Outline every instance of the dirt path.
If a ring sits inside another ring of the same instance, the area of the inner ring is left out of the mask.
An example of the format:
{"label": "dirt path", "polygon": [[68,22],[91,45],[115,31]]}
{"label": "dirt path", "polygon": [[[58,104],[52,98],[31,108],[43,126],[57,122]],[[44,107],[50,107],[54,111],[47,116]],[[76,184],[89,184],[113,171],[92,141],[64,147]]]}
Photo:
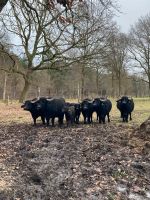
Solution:
{"label": "dirt path", "polygon": [[12,123],[10,124],[0,124],[0,170],[1,174],[0,179],[0,191],[1,189],[0,199],[33,200],[100,200],[106,199],[111,200],[125,200],[127,199],[146,200],[150,199],[150,175],[149,171],[150,167],[150,138],[139,134],[139,130],[127,124],[117,124],[113,123],[102,125],[95,123],[92,125],[85,125],[81,124],[72,128],[44,127],[40,126],[34,127],[30,124]]}

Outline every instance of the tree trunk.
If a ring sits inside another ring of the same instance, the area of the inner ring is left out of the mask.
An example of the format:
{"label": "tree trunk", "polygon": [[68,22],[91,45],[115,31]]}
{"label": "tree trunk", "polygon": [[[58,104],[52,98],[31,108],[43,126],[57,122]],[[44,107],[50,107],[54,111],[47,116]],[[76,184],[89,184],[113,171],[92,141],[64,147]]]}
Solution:
{"label": "tree trunk", "polygon": [[148,95],[150,98],[150,71],[149,69],[148,80]]}
{"label": "tree trunk", "polygon": [[112,81],[111,79],[112,83],[112,89],[111,96],[114,97],[114,73],[112,71]]}
{"label": "tree trunk", "polygon": [[13,79],[12,92],[13,92],[12,96],[13,94],[13,99],[16,99],[17,90],[17,86],[18,82],[16,75]]}
{"label": "tree trunk", "polygon": [[28,89],[29,91],[30,83],[28,79],[25,79],[25,84],[20,96],[19,101],[21,103],[24,101],[27,95]]}
{"label": "tree trunk", "polygon": [[99,76],[98,67],[96,70],[96,85],[97,95],[99,95]]}
{"label": "tree trunk", "polygon": [[85,72],[84,65],[82,65],[81,74],[81,98],[83,101],[84,95],[84,83],[85,79],[84,81],[85,76]]}
{"label": "tree trunk", "polygon": [[78,82],[78,89],[77,93],[78,97],[78,102],[80,102],[80,84]]}
{"label": "tree trunk", "polygon": [[150,79],[149,82],[149,89],[148,87],[149,91],[149,98],[150,96]]}
{"label": "tree trunk", "polygon": [[4,80],[3,93],[3,99],[5,102],[6,98],[6,94],[7,82],[8,75],[5,71],[4,76]]}
{"label": "tree trunk", "polygon": [[118,91],[120,97],[121,94],[121,74],[119,70],[118,77]]}

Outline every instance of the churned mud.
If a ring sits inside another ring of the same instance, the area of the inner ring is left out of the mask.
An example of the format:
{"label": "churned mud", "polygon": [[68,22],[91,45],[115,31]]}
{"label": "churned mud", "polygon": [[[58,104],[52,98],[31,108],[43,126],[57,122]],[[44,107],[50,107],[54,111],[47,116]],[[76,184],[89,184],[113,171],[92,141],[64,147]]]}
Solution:
{"label": "churned mud", "polygon": [[0,123],[0,199],[29,200],[102,200],[106,199],[111,200],[146,200],[150,199],[150,123],[148,119],[144,124],[140,126],[124,123],[117,123],[113,122],[99,125],[96,121],[90,125],[79,124],[72,127],[65,127],[59,128],[57,124],[54,128],[43,126],[39,123],[35,128],[30,121],[21,123],[21,122]]}
{"label": "churned mud", "polygon": [[51,199],[55,200],[78,199],[116,199],[150,199],[150,175],[149,171],[150,167],[150,129],[146,129],[147,125],[138,128],[130,126],[130,129],[127,124],[116,125],[111,123],[103,125],[96,123],[89,125],[85,125],[81,124],[73,127],[68,127],[59,128],[56,124],[56,128],[39,126],[35,127],[30,124],[1,124],[0,129],[0,199],[23,199],[27,200],[30,199],[35,200],[39,199],[46,200]]}

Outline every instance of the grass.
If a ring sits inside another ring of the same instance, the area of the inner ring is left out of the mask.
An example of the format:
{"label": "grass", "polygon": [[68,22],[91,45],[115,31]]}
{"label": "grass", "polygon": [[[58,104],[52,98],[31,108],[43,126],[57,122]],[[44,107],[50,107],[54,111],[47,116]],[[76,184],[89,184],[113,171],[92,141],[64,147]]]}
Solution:
{"label": "grass", "polygon": [[[31,123],[32,121],[32,119],[30,113],[21,109],[21,104],[16,101],[12,101],[8,104],[1,101],[0,102],[0,123]],[[140,124],[147,119],[150,115],[150,98],[134,98],[135,106],[135,108],[132,114],[132,116],[133,120],[128,123],[133,125]],[[119,110],[116,107],[116,99],[111,99],[112,103],[112,109],[110,113],[111,121],[115,123],[121,123],[120,114]],[[78,101],[74,99],[68,99],[65,101],[76,102]],[[94,118],[96,118],[96,115],[94,115]],[[82,121],[82,116],[81,119]],[[40,117],[39,120],[40,122]]]}

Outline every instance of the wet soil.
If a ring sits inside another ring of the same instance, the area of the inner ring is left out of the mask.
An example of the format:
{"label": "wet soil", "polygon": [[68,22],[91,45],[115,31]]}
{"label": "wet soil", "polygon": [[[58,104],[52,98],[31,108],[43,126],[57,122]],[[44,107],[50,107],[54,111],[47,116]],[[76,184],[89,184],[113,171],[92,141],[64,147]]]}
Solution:
{"label": "wet soil", "polygon": [[118,124],[114,122],[103,124],[94,123],[90,125],[81,124],[70,127],[64,125],[61,129],[57,124],[54,128],[43,126],[39,123],[36,127],[29,122],[19,123],[10,122],[9,124],[1,123],[0,126],[0,199],[30,200],[120,200],[125,200],[129,199],[134,200],[146,200],[150,199],[150,136],[149,121],[146,125],[138,126],[125,123]]}

